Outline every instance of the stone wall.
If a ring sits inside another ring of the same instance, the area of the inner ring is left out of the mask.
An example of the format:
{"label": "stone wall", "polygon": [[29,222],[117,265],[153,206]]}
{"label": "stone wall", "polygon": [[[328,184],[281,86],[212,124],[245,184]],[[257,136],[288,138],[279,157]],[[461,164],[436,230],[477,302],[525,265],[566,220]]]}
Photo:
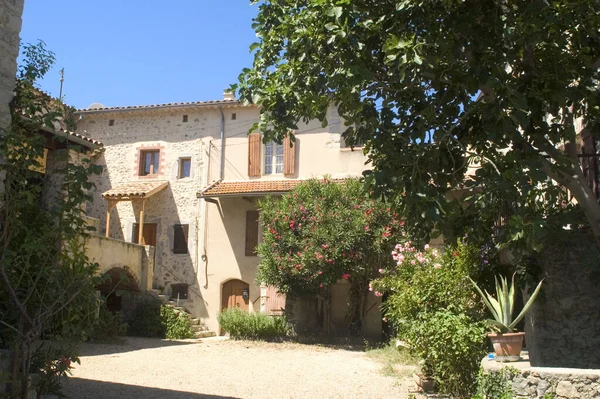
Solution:
{"label": "stone wall", "polygon": [[600,399],[600,370],[596,369],[557,368],[543,367],[531,367],[526,354],[523,361],[512,363],[499,363],[486,358],[482,360],[482,368],[487,373],[499,372],[506,367],[511,368],[504,370],[507,381],[517,398],[530,399],[553,397],[557,399]]}
{"label": "stone wall", "polygon": [[576,232],[564,232],[559,245],[548,243],[540,259],[542,273],[545,277],[543,289],[527,319],[525,330],[527,334],[526,341],[531,357],[531,365],[536,366],[590,368],[600,369],[600,269],[597,264],[598,254],[592,237]]}
{"label": "stone wall", "polygon": [[12,98],[13,94],[17,66],[16,61],[19,51],[19,47],[20,41],[19,36],[21,28],[21,18],[24,4],[24,0],[4,0],[0,2],[0,103],[0,127],[6,126],[10,120],[10,115],[8,105]]}

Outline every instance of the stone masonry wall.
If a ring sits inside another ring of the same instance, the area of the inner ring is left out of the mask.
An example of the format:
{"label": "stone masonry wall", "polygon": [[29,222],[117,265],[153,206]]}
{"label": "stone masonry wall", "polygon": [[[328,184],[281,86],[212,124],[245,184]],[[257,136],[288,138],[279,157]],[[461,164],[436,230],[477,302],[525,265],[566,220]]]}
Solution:
{"label": "stone masonry wall", "polygon": [[[189,294],[184,306],[197,316],[204,316],[194,309],[203,303],[198,284],[198,234],[203,225],[199,219],[197,192],[206,184],[205,167],[206,146],[202,137],[219,135],[220,116],[215,109],[199,112],[185,111],[155,114],[103,114],[83,117],[78,126],[78,132],[103,142],[105,150],[97,163],[104,168],[102,175],[95,178],[96,189],[92,201],[87,208],[89,216],[100,219],[101,234],[105,233],[107,202],[100,196],[107,190],[129,182],[147,180],[146,176],[139,176],[139,150],[153,148],[160,149],[160,170],[156,180],[169,181],[169,187],[147,199],[145,210],[145,223],[157,223],[157,241],[155,257],[154,287],[162,286],[169,293],[171,284],[189,284]],[[120,202],[111,212],[110,237],[131,242],[134,224],[139,222],[140,201]],[[189,224],[188,254],[173,254],[174,224]],[[183,157],[191,157],[191,177],[179,179],[179,159]],[[183,123],[183,114],[188,115],[188,123]]]}
{"label": "stone masonry wall", "polygon": [[565,233],[565,243],[558,246],[551,244],[546,245],[540,260],[543,274],[545,278],[542,292],[528,315],[525,327],[527,346],[529,350],[532,366],[587,368],[600,369],[600,269],[597,265],[598,254],[592,238],[576,232]]}
{"label": "stone masonry wall", "polygon": [[0,127],[4,127],[9,123],[10,115],[8,105],[13,96],[16,71],[16,59],[18,55],[20,41],[19,36],[21,28],[21,18],[24,4],[24,0],[3,0],[0,4],[0,104]]}

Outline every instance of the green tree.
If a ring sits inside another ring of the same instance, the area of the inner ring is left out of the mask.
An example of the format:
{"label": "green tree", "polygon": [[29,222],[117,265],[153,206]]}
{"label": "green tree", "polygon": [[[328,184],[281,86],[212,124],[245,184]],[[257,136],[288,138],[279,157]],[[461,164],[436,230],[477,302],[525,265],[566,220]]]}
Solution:
{"label": "green tree", "polygon": [[[598,136],[600,60],[600,3],[595,0],[520,1],[472,0],[419,1],[411,0],[280,0],[259,2],[259,11],[253,25],[259,41],[250,47],[254,54],[253,68],[244,69],[233,88],[241,100],[261,106],[260,120],[254,128],[264,134],[264,140],[279,140],[301,122],[316,118],[326,124],[326,108],[334,103],[346,125],[344,139],[351,144],[362,141],[375,171],[367,174],[367,182],[374,184],[378,193],[396,199],[412,236],[426,240],[431,231],[442,231],[447,236],[462,234],[475,221],[480,232],[489,234],[500,214],[509,207],[511,217],[505,220],[505,239],[537,249],[547,215],[557,211],[556,205],[564,199],[564,186],[575,198],[597,240],[600,236],[600,206],[586,181],[578,159],[578,134],[593,141]],[[461,202],[448,193],[460,187],[467,191]],[[468,173],[473,164],[480,166],[476,173]]]}
{"label": "green tree", "polygon": [[369,282],[378,275],[379,271],[394,263],[389,255],[401,234],[401,222],[382,201],[369,199],[362,184],[355,178],[343,181],[327,180],[308,180],[280,198],[267,198],[259,202],[260,222],[264,229],[263,239],[258,248],[260,262],[257,280],[276,287],[281,292],[295,296],[317,295],[323,299],[328,308],[331,286],[343,278],[350,282],[350,307],[343,328],[353,327],[355,331],[364,331],[364,317],[368,309],[366,297],[369,292]]}
{"label": "green tree", "polygon": [[75,358],[73,352],[60,349],[59,343],[69,339],[80,340],[91,330],[98,304],[95,288],[97,265],[89,261],[84,252],[84,239],[88,233],[84,217],[83,206],[90,198],[88,191],[94,187],[87,178],[101,169],[88,157],[83,156],[75,163],[69,153],[80,148],[65,141],[61,142],[67,149],[56,152],[56,166],[51,176],[38,173],[47,139],[39,132],[42,127],[52,128],[59,123],[66,123],[66,111],[61,102],[51,98],[36,88],[36,81],[42,78],[53,64],[54,56],[42,43],[23,46],[24,65],[19,68],[14,98],[11,104],[12,123],[6,131],[0,132],[0,174],[3,178],[3,186],[0,192],[0,346],[10,348],[12,353],[8,396],[28,398],[29,374],[35,372],[43,376],[39,387],[56,388],[57,377],[65,374]]}

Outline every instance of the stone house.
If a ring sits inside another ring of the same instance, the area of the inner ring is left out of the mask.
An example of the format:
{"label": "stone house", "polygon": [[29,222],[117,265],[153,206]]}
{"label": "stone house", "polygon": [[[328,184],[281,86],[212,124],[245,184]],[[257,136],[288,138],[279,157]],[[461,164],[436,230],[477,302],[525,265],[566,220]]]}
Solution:
{"label": "stone house", "polygon": [[[263,144],[259,134],[246,134],[259,117],[259,108],[239,104],[228,92],[223,99],[212,101],[121,107],[104,107],[98,103],[79,111],[78,132],[102,141],[105,149],[98,162],[106,171],[96,182],[97,190],[88,208],[88,215],[102,220],[104,234],[113,238],[155,246],[154,286],[180,302],[193,316],[202,318],[211,330],[219,331],[217,316],[223,308],[240,307],[251,312],[273,312],[284,305],[284,298],[278,298],[273,289],[260,286],[256,279],[258,258],[254,249],[260,238],[256,200],[266,195],[277,195],[289,191],[303,179],[328,175],[337,178],[360,176],[365,167],[366,158],[361,150],[345,148],[341,135],[343,123],[333,106],[328,112],[329,125],[324,128],[316,121],[301,126],[296,132],[296,141],[290,149],[288,140],[282,146],[275,143]],[[373,311],[374,331],[381,331],[381,315]],[[344,302],[342,289],[339,302]]]}

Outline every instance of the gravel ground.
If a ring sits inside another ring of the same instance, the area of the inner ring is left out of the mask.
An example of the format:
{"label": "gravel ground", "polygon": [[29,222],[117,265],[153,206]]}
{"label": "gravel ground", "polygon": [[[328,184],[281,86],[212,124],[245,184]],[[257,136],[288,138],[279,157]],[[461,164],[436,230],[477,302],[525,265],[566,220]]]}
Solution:
{"label": "gravel ground", "polygon": [[81,365],[75,365],[73,375],[65,386],[65,393],[71,398],[129,398],[194,399],[206,398],[217,399],[243,398],[247,399],[320,398],[407,398],[413,385],[409,376],[403,379],[382,375],[380,364],[366,356],[364,352],[329,348],[321,346],[290,343],[261,343],[215,339],[180,341],[166,341],[154,339],[128,338],[127,343],[122,345],[86,344],[81,351]]}

